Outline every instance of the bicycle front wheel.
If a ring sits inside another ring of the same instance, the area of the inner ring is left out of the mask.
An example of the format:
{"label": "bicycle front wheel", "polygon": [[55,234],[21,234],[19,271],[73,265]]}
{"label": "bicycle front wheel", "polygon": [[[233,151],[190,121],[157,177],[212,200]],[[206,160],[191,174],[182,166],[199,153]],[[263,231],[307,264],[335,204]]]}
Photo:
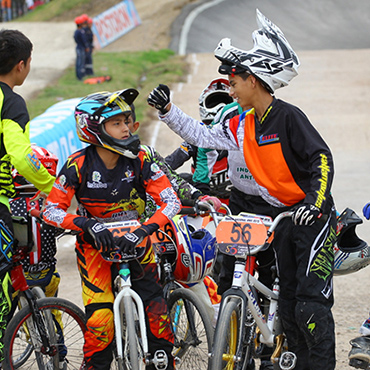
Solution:
{"label": "bicycle front wheel", "polygon": [[232,370],[238,368],[237,351],[241,338],[239,338],[240,312],[239,306],[236,300],[230,300],[222,310],[217,323],[217,329],[215,334],[213,350],[211,360],[212,370]]}
{"label": "bicycle front wheel", "polygon": [[[19,360],[29,349],[31,345],[32,352],[22,364],[21,369],[37,369],[41,370],[46,369],[55,369],[55,363],[58,363],[60,368],[64,370],[80,369],[83,362],[83,350],[85,326],[85,316],[82,310],[73,303],[63,299],[52,297],[37,300],[39,310],[44,321],[44,326],[49,343],[50,348],[45,348],[41,341],[40,330],[34,320],[29,306],[28,305],[21,309],[12,319],[7,328],[4,339],[4,369],[14,370],[20,368]],[[52,319],[51,328],[49,318],[51,313]]]}
{"label": "bicycle front wheel", "polygon": [[213,334],[214,330],[208,314],[200,300],[194,293],[187,289],[183,288],[179,288],[171,292],[168,301],[168,306],[173,330],[175,337],[175,344],[173,353],[174,357],[178,357],[181,363],[175,368],[184,370],[191,369],[204,370],[208,369],[208,354],[210,353],[213,339]]}

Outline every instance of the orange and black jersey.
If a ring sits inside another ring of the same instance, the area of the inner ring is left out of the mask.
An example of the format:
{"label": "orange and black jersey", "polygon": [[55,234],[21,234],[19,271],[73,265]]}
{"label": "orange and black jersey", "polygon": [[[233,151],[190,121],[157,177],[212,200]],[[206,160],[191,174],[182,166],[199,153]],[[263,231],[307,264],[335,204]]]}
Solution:
{"label": "orange and black jersey", "polygon": [[274,98],[260,122],[256,118],[254,108],[210,128],[205,126],[188,116],[173,104],[168,114],[159,117],[173,130],[190,143],[214,149],[241,150],[248,168],[258,184],[265,189],[283,206],[290,206],[302,201],[315,205],[323,211],[327,212],[326,202],[330,197],[330,191],[334,175],[333,160],[330,149],[302,111],[298,108],[281,100]]}
{"label": "orange and black jersey", "polygon": [[[93,217],[102,222],[108,222],[138,219],[145,209],[146,193],[150,194],[156,202],[159,208],[151,218],[144,223],[149,234],[166,223],[180,210],[180,202],[169,181],[165,175],[143,149],[135,160],[120,156],[115,169],[107,169],[93,145],[72,154],[62,168],[48,197],[46,207],[43,216],[46,222],[58,227],[80,231],[86,217]],[[74,195],[78,202],[77,214],[66,213],[72,201]]]}
{"label": "orange and black jersey", "polygon": [[239,118],[232,119],[230,123],[231,130],[235,132],[233,126],[244,120],[244,137],[243,146],[244,156],[247,161],[247,165],[257,182],[261,184],[268,189],[270,194],[276,197],[283,203],[287,205],[292,205],[303,200],[307,203],[311,203],[324,210],[325,200],[329,197],[334,174],[333,161],[330,149],[302,111],[298,108],[275,98],[259,123],[253,111],[244,112]]}

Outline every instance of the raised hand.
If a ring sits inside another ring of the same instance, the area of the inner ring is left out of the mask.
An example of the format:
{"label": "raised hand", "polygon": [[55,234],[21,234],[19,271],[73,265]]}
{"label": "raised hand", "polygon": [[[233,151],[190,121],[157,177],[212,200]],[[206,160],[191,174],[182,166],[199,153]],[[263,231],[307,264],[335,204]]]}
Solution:
{"label": "raised hand", "polygon": [[165,109],[170,102],[170,90],[168,86],[163,84],[159,84],[156,88],[155,87],[149,95],[148,99],[147,100],[148,104],[159,110],[162,114],[166,114],[168,111]]}

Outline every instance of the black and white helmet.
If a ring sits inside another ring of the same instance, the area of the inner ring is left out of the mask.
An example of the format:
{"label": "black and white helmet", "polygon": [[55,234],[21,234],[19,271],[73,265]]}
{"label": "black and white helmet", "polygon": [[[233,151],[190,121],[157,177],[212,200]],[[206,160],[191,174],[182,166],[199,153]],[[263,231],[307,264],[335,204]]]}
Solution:
{"label": "black and white helmet", "polygon": [[206,88],[202,92],[199,97],[199,112],[202,122],[207,123],[211,123],[218,112],[221,109],[226,105],[233,102],[233,98],[229,95],[230,85],[228,80],[224,78],[217,78],[212,80]]}
{"label": "black and white helmet", "polygon": [[232,46],[229,38],[222,39],[215,50],[215,57],[223,63],[218,70],[222,74],[238,74],[244,72],[248,72],[258,78],[265,88],[272,94],[277,89],[288,85],[291,80],[298,74],[298,68],[300,64],[299,59],[280,29],[267,18],[257,9],[257,24],[259,29],[254,31],[252,35],[254,46],[251,50],[245,51]]}

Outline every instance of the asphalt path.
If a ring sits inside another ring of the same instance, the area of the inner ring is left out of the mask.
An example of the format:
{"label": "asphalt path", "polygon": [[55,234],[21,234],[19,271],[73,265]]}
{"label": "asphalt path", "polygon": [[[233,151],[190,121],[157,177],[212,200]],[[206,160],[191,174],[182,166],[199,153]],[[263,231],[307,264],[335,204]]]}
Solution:
{"label": "asphalt path", "polygon": [[294,0],[213,0],[203,2],[200,6],[189,5],[179,17],[173,28],[174,36],[170,47],[182,54],[212,52],[222,38],[227,37],[232,39],[233,45],[249,51],[253,46],[249,35],[256,29],[255,14],[256,7],[268,18],[283,29],[284,34],[296,51],[305,50],[319,50],[358,49],[370,47],[370,39],[367,31],[370,27],[370,2],[366,0],[358,0],[351,2],[347,0]]}

